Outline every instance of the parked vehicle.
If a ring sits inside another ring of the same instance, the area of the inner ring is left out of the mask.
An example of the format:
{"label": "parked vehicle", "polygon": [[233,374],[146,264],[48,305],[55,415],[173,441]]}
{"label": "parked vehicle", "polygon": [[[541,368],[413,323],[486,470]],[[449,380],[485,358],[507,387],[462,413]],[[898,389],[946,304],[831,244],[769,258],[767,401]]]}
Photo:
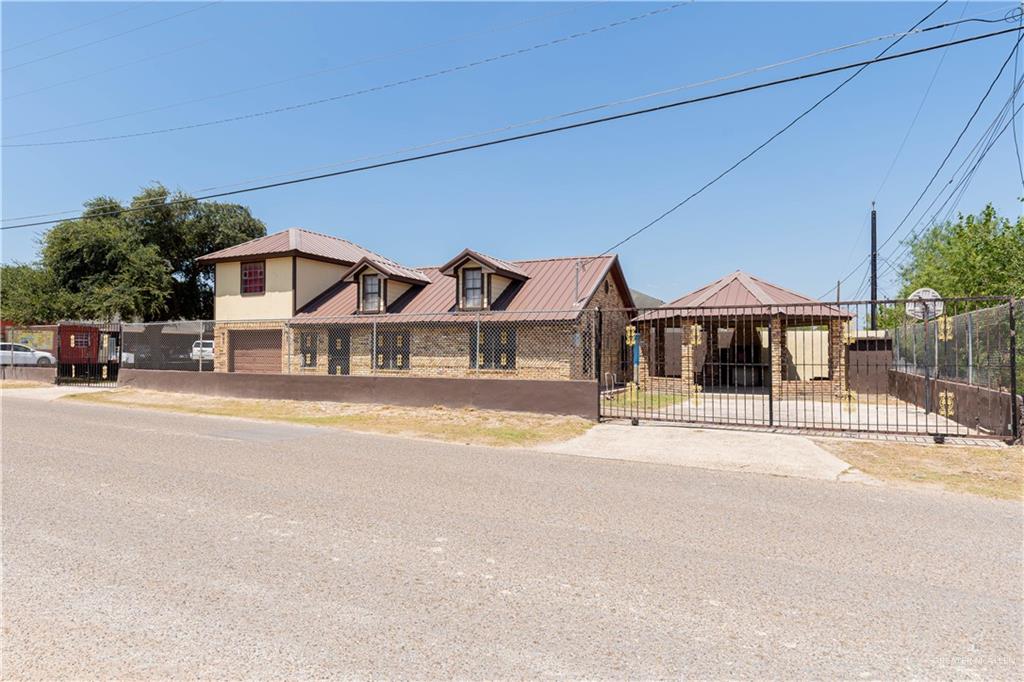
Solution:
{"label": "parked vehicle", "polygon": [[214,340],[198,340],[193,343],[190,355],[191,360],[214,360]]}
{"label": "parked vehicle", "polygon": [[43,351],[36,350],[24,345],[15,343],[0,343],[0,364],[5,365],[24,365],[51,366],[56,363],[55,357],[50,353]]}

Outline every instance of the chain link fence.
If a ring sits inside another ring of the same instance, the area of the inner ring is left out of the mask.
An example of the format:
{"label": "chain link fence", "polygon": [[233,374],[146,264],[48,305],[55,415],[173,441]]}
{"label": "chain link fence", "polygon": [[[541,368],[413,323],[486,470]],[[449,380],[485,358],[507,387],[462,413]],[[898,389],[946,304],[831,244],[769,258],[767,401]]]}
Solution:
{"label": "chain link fence", "polygon": [[451,313],[432,315],[354,315],[341,317],[280,320],[257,320],[181,321],[123,324],[122,367],[139,369],[368,376],[373,375],[500,378],[551,380],[592,379],[597,377],[596,339],[598,316],[595,310]]}
{"label": "chain link fence", "polygon": [[[896,369],[902,372],[952,381],[997,390],[1009,390],[1011,385],[1010,338],[1010,302],[985,308],[956,312],[952,305],[947,306],[946,314],[931,320],[904,321],[891,330]],[[1022,370],[1020,340],[1024,329],[1024,303],[1014,302],[1014,321],[1017,331],[1017,387],[1021,386]]]}

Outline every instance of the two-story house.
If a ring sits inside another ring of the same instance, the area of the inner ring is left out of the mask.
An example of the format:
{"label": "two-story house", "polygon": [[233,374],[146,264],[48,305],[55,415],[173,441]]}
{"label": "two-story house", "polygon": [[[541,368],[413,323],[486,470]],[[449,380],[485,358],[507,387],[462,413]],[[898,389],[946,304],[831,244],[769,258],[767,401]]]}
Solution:
{"label": "two-story house", "polygon": [[215,371],[236,372],[435,376],[482,376],[549,379],[596,378],[599,367],[623,380],[629,369],[620,329],[608,324],[599,346],[595,340],[600,328],[595,309],[621,310],[635,307],[616,255],[507,261],[466,248],[442,266],[410,268],[340,238],[293,228],[203,256],[199,262],[215,266]]}

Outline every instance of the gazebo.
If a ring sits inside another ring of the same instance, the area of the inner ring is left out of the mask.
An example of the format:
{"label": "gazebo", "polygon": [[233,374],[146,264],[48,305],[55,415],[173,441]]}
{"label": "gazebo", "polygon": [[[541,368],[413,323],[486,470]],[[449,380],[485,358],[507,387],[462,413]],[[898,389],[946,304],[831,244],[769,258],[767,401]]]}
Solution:
{"label": "gazebo", "polygon": [[642,312],[634,319],[640,356],[635,379],[641,390],[683,392],[704,391],[771,394],[772,398],[813,396],[841,398],[847,391],[845,330],[853,315],[841,309],[765,281],[738,270],[662,306]]}

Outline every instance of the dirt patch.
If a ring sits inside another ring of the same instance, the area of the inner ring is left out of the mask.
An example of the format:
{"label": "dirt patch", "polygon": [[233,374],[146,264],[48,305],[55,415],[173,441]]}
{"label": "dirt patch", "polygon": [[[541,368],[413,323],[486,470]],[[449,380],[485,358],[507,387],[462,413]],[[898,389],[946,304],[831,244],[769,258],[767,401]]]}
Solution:
{"label": "dirt patch", "polygon": [[949,445],[910,444],[893,442],[828,439],[814,439],[818,445],[867,474],[876,478],[893,482],[934,486],[953,491],[964,492],[1001,499],[1024,499],[1024,447],[980,447]]}
{"label": "dirt patch", "polygon": [[10,379],[12,380],[0,380],[0,390],[37,388],[53,387],[53,383],[37,382],[38,381]]}
{"label": "dirt patch", "polygon": [[343,428],[355,431],[408,436],[468,444],[507,447],[521,447],[564,441],[581,435],[593,425],[591,421],[578,417],[558,416],[435,406],[430,408],[406,407],[373,404],[227,398],[129,389],[114,390],[68,396],[64,399],[203,415],[239,417]]}

